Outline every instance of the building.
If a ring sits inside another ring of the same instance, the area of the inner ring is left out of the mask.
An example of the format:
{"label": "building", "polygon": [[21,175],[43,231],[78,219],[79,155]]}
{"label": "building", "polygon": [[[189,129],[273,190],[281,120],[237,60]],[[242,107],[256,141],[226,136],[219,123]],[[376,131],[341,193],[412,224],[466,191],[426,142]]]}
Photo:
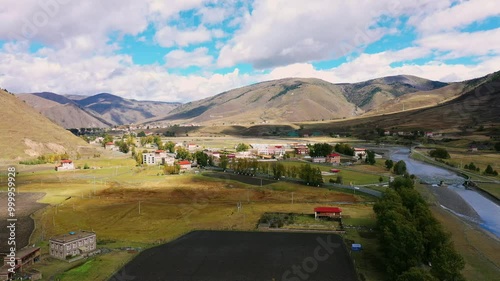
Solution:
{"label": "building", "polygon": [[143,159],[142,163],[146,165],[154,165],[156,164],[155,155],[154,153],[149,152],[147,153],[142,153]]}
{"label": "building", "polygon": [[341,214],[342,212],[341,208],[337,207],[316,207],[315,209],[314,207],[315,218],[317,219],[322,217],[331,218],[341,218]]}
{"label": "building", "polygon": [[78,231],[76,232],[70,232],[67,234],[61,235],[54,237],[49,240],[49,252],[51,256],[60,259],[64,260],[70,257],[80,256],[89,254],[96,251],[96,235],[94,232],[86,231]]}
{"label": "building", "polygon": [[327,163],[337,164],[336,165],[340,164],[341,158],[340,154],[334,153],[327,155],[326,160]]}
{"label": "building", "polygon": [[163,150],[157,150],[153,152],[142,153],[143,159],[142,163],[146,165],[160,165],[160,164],[169,166],[173,166],[175,161],[175,158],[169,153]]}
{"label": "building", "polygon": [[325,157],[312,157],[312,162],[315,163],[326,163],[326,159],[328,158]]}
{"label": "building", "polygon": [[115,150],[116,147],[114,143],[112,142],[109,142],[105,143],[105,149],[110,150]]}
{"label": "building", "polygon": [[14,274],[8,270],[11,268],[14,268],[14,272],[18,273],[19,272],[24,272],[27,268],[40,260],[41,255],[41,251],[39,247],[27,247],[16,252],[15,257],[11,258],[7,256],[4,257],[4,263],[2,267],[0,267],[0,280],[9,280]]}
{"label": "building", "polygon": [[75,169],[74,164],[72,160],[61,160],[59,166],[56,166],[56,171],[73,170]]}
{"label": "building", "polygon": [[181,170],[191,170],[191,162],[187,160],[182,160],[184,161],[179,161],[179,165]]}
{"label": "building", "polygon": [[364,148],[354,148],[354,156],[359,157],[360,155],[362,159],[363,158],[366,156],[366,149]]}
{"label": "building", "polygon": [[298,145],[294,147],[295,153],[295,154],[300,155],[308,155],[309,153],[309,147],[306,145]]}

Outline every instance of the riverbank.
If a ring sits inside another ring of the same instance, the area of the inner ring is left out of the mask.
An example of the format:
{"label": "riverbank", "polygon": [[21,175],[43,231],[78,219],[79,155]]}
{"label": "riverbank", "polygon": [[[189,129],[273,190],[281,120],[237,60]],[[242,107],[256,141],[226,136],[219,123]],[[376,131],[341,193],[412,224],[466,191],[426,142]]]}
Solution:
{"label": "riverbank", "polygon": [[463,273],[468,281],[478,281],[489,280],[500,281],[500,256],[499,258],[500,246],[499,239],[489,232],[483,229],[477,224],[441,207],[437,197],[432,190],[436,187],[420,184],[416,188],[429,204],[434,217],[442,224],[446,231],[450,233],[455,247],[462,256],[466,264]]}

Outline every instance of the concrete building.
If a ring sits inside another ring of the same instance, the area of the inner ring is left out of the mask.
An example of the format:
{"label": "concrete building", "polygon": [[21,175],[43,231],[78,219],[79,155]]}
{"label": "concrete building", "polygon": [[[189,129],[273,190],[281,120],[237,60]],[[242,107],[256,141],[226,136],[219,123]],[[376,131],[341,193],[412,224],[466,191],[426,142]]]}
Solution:
{"label": "concrete building", "polygon": [[143,164],[150,165],[160,165],[160,164],[164,165],[173,166],[174,164],[175,158],[170,154],[163,150],[157,150],[153,152],[143,153]]}
{"label": "concrete building", "polygon": [[326,163],[326,157],[312,157],[312,162],[315,163]]}
{"label": "concrete building", "polygon": [[191,170],[191,162],[187,160],[182,160],[184,161],[179,161],[179,165],[181,170]]}
{"label": "concrete building", "polygon": [[74,164],[72,160],[61,160],[60,163],[60,165],[56,167],[56,171],[73,170],[75,169]]}
{"label": "concrete building", "polygon": [[67,234],[61,235],[54,237],[49,240],[49,252],[51,256],[60,259],[64,260],[68,257],[72,257],[89,254],[96,251],[96,235],[94,232],[86,231],[78,231],[76,232],[70,232]]}
{"label": "concrete building", "polygon": [[340,164],[341,158],[340,154],[334,153],[327,155],[326,161],[327,163],[331,163],[335,165],[336,165]]}
{"label": "concrete building", "polygon": [[16,252],[15,258],[11,258],[7,256],[4,257],[4,263],[2,267],[0,267],[0,280],[8,280],[15,274],[12,272],[8,270],[14,267],[14,272],[18,273],[21,272],[21,273],[25,272],[27,268],[40,260],[41,255],[41,251],[39,247],[27,247]]}

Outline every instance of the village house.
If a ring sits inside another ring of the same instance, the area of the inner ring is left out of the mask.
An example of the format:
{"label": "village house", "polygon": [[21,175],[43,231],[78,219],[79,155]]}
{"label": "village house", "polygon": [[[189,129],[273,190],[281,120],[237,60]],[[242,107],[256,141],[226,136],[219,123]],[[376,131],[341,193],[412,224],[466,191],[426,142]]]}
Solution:
{"label": "village house", "polygon": [[309,153],[309,149],[307,145],[298,145],[294,147],[295,153],[298,155],[308,155]]}
{"label": "village house", "polygon": [[425,136],[429,138],[432,138],[434,135],[434,133],[432,132],[425,132]]}
{"label": "village house", "polygon": [[168,153],[164,150],[157,150],[153,152],[143,153],[143,164],[150,165],[162,165],[173,166],[175,161],[175,155]]}
{"label": "village house", "polygon": [[[19,273],[24,273],[28,267],[39,261],[41,256],[41,251],[39,247],[27,247],[16,252],[14,259],[12,261],[8,256],[4,257],[4,263],[2,267],[0,267],[0,280],[10,280],[14,274],[8,270],[13,266],[14,272]],[[29,279],[32,280],[37,280],[35,279]]]}
{"label": "village house", "polygon": [[390,131],[389,130],[385,130],[384,133],[385,136],[389,136],[390,135]]}
{"label": "village house", "polygon": [[330,163],[336,165],[340,164],[341,158],[340,154],[334,153],[327,155],[326,160],[327,163]]}
{"label": "village house", "polygon": [[325,157],[312,157],[312,162],[315,163],[326,163],[326,159],[328,158]]}
{"label": "village house", "polygon": [[324,217],[329,218],[336,218],[340,219],[341,217],[342,212],[341,208],[337,207],[315,207],[314,210],[315,217],[316,219]]}
{"label": "village house", "polygon": [[359,157],[364,158],[366,155],[366,149],[364,148],[354,148],[354,155],[355,157]]}
{"label": "village house", "polygon": [[75,169],[74,164],[72,160],[61,160],[59,166],[56,166],[56,171],[74,170]]}
{"label": "village house", "polygon": [[187,160],[182,160],[184,161],[179,161],[178,163],[179,165],[181,170],[191,170],[192,166],[191,168],[191,162]]}
{"label": "village house", "polygon": [[59,259],[65,260],[70,257],[83,256],[89,255],[96,251],[96,235],[94,232],[86,231],[79,231],[75,232],[70,232],[66,234],[50,238],[49,243],[49,254],[53,257]]}
{"label": "village house", "polygon": [[110,150],[115,150],[116,147],[114,143],[112,142],[109,142],[105,143],[105,149]]}
{"label": "village house", "polygon": [[187,145],[186,143],[186,149],[190,151],[191,152],[192,152],[198,149],[198,145],[192,143],[188,143]]}

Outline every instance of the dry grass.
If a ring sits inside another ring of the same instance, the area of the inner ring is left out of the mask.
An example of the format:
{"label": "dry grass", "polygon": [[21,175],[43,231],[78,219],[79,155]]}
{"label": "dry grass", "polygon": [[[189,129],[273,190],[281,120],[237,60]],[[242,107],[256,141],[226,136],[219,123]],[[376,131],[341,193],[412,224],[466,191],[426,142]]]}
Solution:
{"label": "dry grass", "polygon": [[[101,169],[61,173],[48,171],[31,174],[20,174],[22,192],[43,192],[47,195],[40,201],[52,205],[35,213],[36,228],[32,236],[32,242],[42,246],[44,252],[47,252],[46,241],[49,237],[73,230],[84,229],[96,231],[99,241],[108,241],[104,247],[113,248],[132,245],[139,245],[146,247],[171,240],[194,229],[252,230],[263,213],[268,212],[283,212],[312,213],[312,209],[318,205],[328,205],[332,202],[353,202],[353,205],[343,205],[344,212],[356,214],[367,208],[371,213],[371,207],[360,207],[355,204],[363,198],[354,195],[281,182],[261,187],[255,187],[232,181],[218,181],[199,175],[165,176],[156,176],[156,167],[141,169],[126,167],[114,168],[110,165]],[[130,254],[113,253],[98,258],[96,265],[86,271],[85,266],[79,269],[72,270],[62,276],[64,280],[104,280],[131,258]],[[74,266],[54,261],[38,267],[46,278],[63,272]],[[236,206],[237,202],[242,202],[244,208],[238,213]],[[294,204],[290,201],[294,191]],[[81,279],[83,270],[87,277]]]}

